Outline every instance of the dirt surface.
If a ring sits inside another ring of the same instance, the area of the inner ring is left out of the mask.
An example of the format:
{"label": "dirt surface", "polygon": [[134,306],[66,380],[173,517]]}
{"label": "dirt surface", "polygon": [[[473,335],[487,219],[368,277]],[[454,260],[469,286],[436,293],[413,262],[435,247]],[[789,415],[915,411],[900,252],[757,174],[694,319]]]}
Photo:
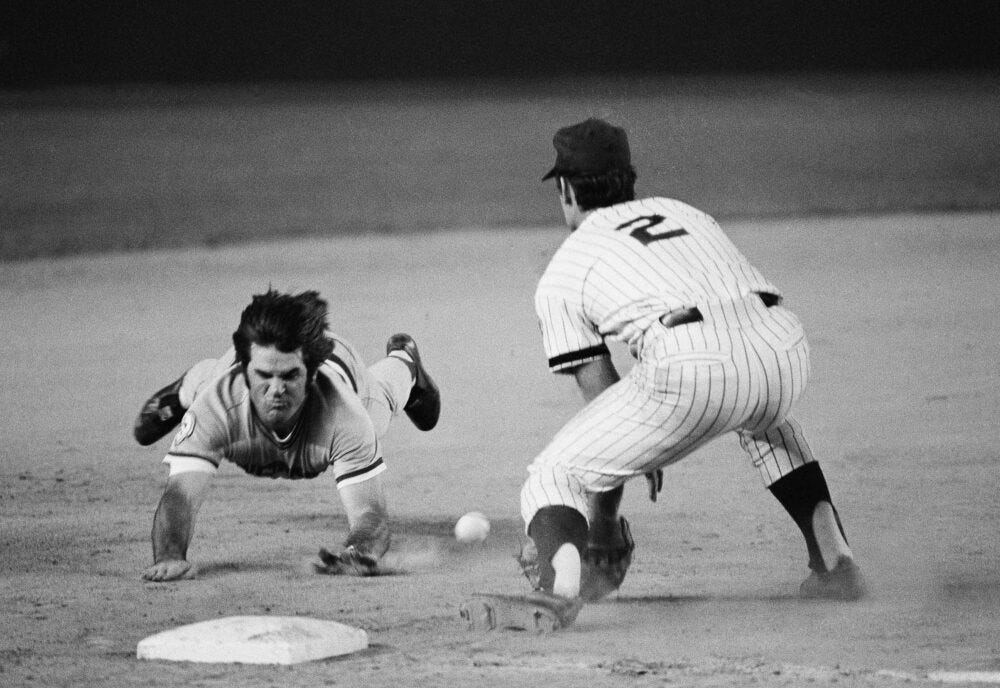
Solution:
{"label": "dirt surface", "polygon": [[[0,270],[2,400],[0,466],[0,686],[399,686],[544,685],[551,686],[938,685],[930,671],[1000,671],[1000,498],[998,492],[1000,313],[998,215],[850,217],[734,225],[732,237],[785,291],[810,332],[815,374],[797,416],[809,433],[872,592],[860,603],[800,602],[794,592],[807,572],[801,538],[730,437],[718,441],[669,469],[659,504],[645,502],[643,484],[628,491],[624,505],[639,545],[632,571],[617,596],[583,610],[575,628],[544,637],[523,633],[469,634],[457,617],[457,606],[471,591],[525,592],[513,555],[521,539],[516,497],[529,460],[581,402],[571,383],[546,371],[531,303],[535,283],[562,230],[463,231],[403,237],[264,243],[237,248],[154,252],[4,264]],[[190,555],[201,572],[196,580],[170,584],[143,583],[138,574],[150,560],[150,521],[165,479],[164,443],[140,449],[129,436],[133,416],[147,396],[197,359],[223,350],[245,302],[271,284],[280,289],[319,288],[331,301],[335,327],[374,361],[390,333],[412,332],[445,395],[440,427],[424,435],[400,418],[386,440],[395,539],[383,576],[367,579],[321,577],[309,569],[318,546],[339,543],[346,528],[331,476],[297,483],[250,478],[231,466],[221,470],[200,516]],[[178,624],[242,614],[302,615],[354,624],[371,633],[370,650],[345,658],[277,668],[136,660],[137,641]],[[489,514],[494,531],[482,546],[459,546],[450,535],[454,520],[469,509]]]}

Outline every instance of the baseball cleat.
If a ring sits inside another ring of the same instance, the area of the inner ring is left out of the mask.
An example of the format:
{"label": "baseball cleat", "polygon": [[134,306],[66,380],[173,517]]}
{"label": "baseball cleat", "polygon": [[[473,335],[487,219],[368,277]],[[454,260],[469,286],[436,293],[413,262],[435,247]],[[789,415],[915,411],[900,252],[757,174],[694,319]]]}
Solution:
{"label": "baseball cleat", "polygon": [[146,401],[136,419],[134,424],[133,433],[135,438],[140,445],[145,446],[151,445],[163,437],[179,424],[185,412],[184,408],[180,405],[179,392],[184,377],[183,375],[174,382],[158,391]]}
{"label": "baseball cleat", "polygon": [[830,599],[855,600],[864,596],[865,591],[859,567],[850,557],[841,556],[832,570],[823,572],[813,571],[807,579],[801,584],[799,593],[800,597],[810,599]]}
{"label": "baseball cleat", "polygon": [[415,426],[422,431],[432,430],[438,422],[441,406],[439,389],[427,373],[422,364],[419,352],[413,339],[408,334],[399,333],[391,336],[387,342],[386,349],[387,354],[397,350],[403,351],[408,354],[413,361],[415,372],[415,380],[409,397],[403,409]]}
{"label": "baseball cleat", "polygon": [[568,627],[574,622],[583,604],[580,598],[569,598],[543,591],[535,591],[527,595],[499,595],[476,593],[460,607],[460,616],[468,625],[469,630],[480,631],[505,630],[531,631],[537,633],[548,633]]}

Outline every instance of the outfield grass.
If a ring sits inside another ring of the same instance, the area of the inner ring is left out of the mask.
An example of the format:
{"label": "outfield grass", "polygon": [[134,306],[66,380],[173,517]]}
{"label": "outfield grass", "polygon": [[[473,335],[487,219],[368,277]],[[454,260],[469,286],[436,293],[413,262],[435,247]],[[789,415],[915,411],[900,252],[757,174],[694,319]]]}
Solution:
{"label": "outfield grass", "polygon": [[591,115],[604,116],[629,128],[640,178],[639,193],[675,196],[728,219],[908,210],[994,209],[1000,206],[1000,99],[995,75],[685,77],[615,82],[345,85],[338,84],[82,89],[0,93],[0,128],[3,132],[4,163],[0,177],[0,260],[19,260],[45,255],[228,243],[260,238],[406,232],[432,229],[553,225],[559,221],[548,188],[538,181],[552,160],[551,133],[559,126]]}

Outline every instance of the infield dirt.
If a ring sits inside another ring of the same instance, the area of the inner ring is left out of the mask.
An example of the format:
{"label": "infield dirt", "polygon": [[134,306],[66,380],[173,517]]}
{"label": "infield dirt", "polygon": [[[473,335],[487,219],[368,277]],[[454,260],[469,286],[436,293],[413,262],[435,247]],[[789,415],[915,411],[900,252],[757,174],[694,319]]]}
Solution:
{"label": "infield dirt", "polygon": [[[664,493],[656,506],[645,501],[643,484],[627,489],[625,504],[638,546],[632,570],[617,596],[582,610],[575,628],[549,636],[467,633],[457,617],[458,604],[472,591],[518,592],[527,589],[513,557],[521,541],[516,497],[529,460],[581,402],[570,381],[547,374],[531,302],[534,284],[564,230],[544,228],[259,243],[230,248],[177,250],[5,263],[0,274],[0,319],[3,323],[0,532],[0,684],[7,686],[389,686],[546,685],[551,686],[936,685],[922,676],[934,670],[1000,670],[1000,499],[998,491],[1000,317],[997,214],[906,214],[730,224],[734,241],[782,288],[809,331],[815,372],[797,416],[809,433],[873,593],[860,603],[802,602],[794,594],[805,573],[806,552],[793,524],[765,490],[734,439],[719,440],[668,470]],[[318,547],[339,542],[346,528],[331,476],[297,483],[249,478],[230,466],[221,471],[200,514],[190,556],[201,572],[196,580],[172,584],[143,583],[138,574],[150,560],[149,529],[165,476],[164,443],[140,449],[129,436],[132,418],[147,395],[200,358],[223,350],[248,297],[271,284],[280,289],[318,288],[331,301],[333,326],[373,361],[391,332],[410,331],[443,393],[440,427],[424,435],[399,418],[386,441],[395,542],[386,559],[387,575],[368,579],[322,577],[310,571]],[[372,648],[356,656],[281,668],[148,662],[134,658],[138,640],[174,625],[243,614],[306,615],[360,626],[371,633]],[[488,514],[494,529],[481,547],[460,547],[451,535],[455,518],[472,509]]]}

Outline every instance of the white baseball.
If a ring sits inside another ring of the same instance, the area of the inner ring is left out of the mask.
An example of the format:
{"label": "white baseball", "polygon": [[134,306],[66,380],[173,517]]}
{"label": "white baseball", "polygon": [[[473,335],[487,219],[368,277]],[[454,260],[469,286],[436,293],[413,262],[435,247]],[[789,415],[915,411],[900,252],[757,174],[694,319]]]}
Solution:
{"label": "white baseball", "polygon": [[456,539],[460,542],[470,544],[484,541],[490,532],[490,523],[486,516],[480,512],[469,512],[464,515],[456,522],[454,530]]}

